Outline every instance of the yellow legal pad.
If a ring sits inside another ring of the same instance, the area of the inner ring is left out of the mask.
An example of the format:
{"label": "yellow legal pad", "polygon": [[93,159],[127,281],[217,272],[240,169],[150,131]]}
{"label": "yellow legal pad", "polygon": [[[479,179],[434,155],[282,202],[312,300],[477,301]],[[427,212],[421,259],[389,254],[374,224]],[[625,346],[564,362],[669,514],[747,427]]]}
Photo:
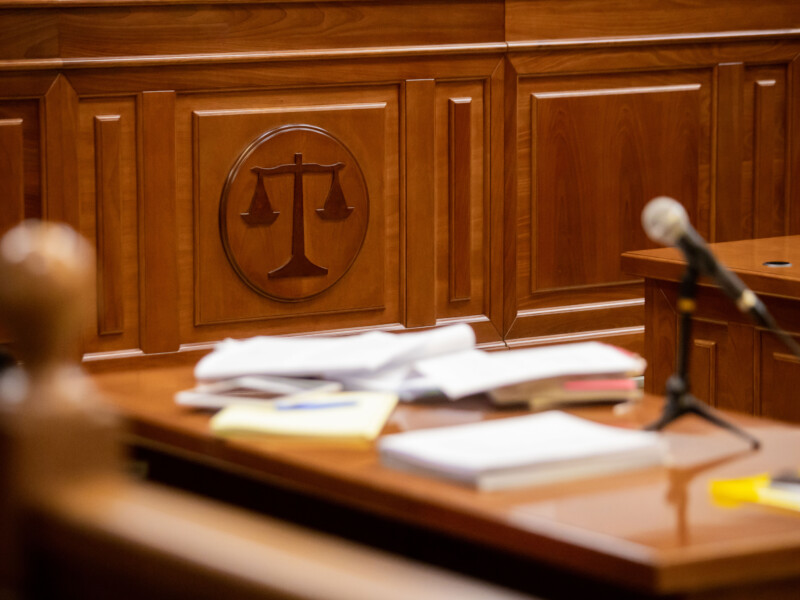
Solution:
{"label": "yellow legal pad", "polygon": [[211,420],[210,426],[214,433],[224,436],[249,435],[269,435],[282,436],[372,440],[378,436],[399,400],[396,394],[377,392],[339,392],[335,393],[304,394],[258,405],[244,404],[232,404],[219,411]]}
{"label": "yellow legal pad", "polygon": [[800,487],[784,486],[779,485],[769,474],[761,474],[750,477],[737,479],[712,481],[710,485],[710,491],[713,498],[718,504],[726,506],[735,506],[746,502],[796,511],[800,512]]}

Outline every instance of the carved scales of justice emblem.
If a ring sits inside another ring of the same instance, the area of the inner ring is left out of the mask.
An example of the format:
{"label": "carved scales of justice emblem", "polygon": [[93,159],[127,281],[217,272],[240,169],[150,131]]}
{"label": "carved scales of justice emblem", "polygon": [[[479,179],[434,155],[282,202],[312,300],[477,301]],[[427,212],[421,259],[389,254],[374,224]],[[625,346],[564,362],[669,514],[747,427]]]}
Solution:
{"label": "carved scales of justice emblem", "polygon": [[332,173],[330,188],[323,207],[315,210],[318,217],[324,220],[342,220],[348,218],[354,209],[346,203],[339,178],[339,171],[346,165],[341,162],[330,164],[304,163],[302,153],[294,153],[294,163],[268,167],[253,167],[249,169],[258,176],[251,202],[247,212],[241,213],[242,220],[250,226],[270,226],[280,215],[280,211],[273,211],[263,180],[264,176],[279,175],[287,173],[293,174],[294,180],[293,187],[291,257],[280,267],[268,272],[268,278],[314,276],[320,276],[328,274],[328,269],[313,263],[305,254],[305,223],[303,177],[305,173]]}
{"label": "carved scales of justice emblem", "polygon": [[[308,299],[331,287],[347,272],[361,249],[366,233],[369,204],[365,180],[359,164],[349,149],[325,130],[309,125],[288,125],[269,130],[244,150],[227,177],[220,203],[220,231],[226,255],[235,272],[253,290],[274,300],[293,302]],[[324,198],[322,206],[307,212],[308,207]],[[292,149],[293,161],[287,161],[287,149]]]}

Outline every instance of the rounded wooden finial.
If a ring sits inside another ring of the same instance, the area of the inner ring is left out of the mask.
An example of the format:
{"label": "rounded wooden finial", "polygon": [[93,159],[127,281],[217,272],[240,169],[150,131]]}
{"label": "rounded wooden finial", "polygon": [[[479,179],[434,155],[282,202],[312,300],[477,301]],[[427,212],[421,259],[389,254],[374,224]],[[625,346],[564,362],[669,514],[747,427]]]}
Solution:
{"label": "rounded wooden finial", "polygon": [[4,327],[11,336],[15,353],[30,371],[44,366],[72,361],[79,355],[79,342],[86,305],[85,298],[90,286],[94,263],[92,250],[88,243],[72,229],[64,224],[33,221],[26,221],[7,233],[0,241],[0,317],[4,322]]}

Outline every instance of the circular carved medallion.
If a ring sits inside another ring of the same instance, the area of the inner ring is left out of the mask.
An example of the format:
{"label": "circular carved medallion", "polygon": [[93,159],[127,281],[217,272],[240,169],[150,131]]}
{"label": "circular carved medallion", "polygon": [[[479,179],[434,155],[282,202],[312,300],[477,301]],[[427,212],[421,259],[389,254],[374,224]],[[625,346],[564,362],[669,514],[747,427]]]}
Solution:
{"label": "circular carved medallion", "polygon": [[286,125],[268,131],[259,137],[243,151],[230,171],[222,191],[219,213],[220,233],[227,258],[240,278],[257,293],[278,301],[293,302],[308,299],[330,288],[347,272],[361,249],[367,231],[369,202],[365,179],[358,163],[347,147],[325,130],[309,125]]}

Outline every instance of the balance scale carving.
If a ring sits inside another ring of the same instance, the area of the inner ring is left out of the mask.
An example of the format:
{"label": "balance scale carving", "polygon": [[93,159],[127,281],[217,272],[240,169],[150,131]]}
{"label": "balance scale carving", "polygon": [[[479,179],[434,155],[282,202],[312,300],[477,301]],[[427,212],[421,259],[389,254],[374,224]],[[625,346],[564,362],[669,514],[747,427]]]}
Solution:
{"label": "balance scale carving", "polygon": [[328,269],[314,263],[306,256],[305,249],[304,201],[303,176],[307,173],[331,173],[331,184],[323,207],[315,210],[319,218],[329,221],[343,220],[349,217],[354,208],[347,205],[339,179],[339,171],[346,166],[340,161],[332,164],[304,163],[302,153],[294,153],[294,163],[278,165],[273,167],[252,167],[251,171],[257,175],[257,181],[248,211],[240,214],[247,226],[269,226],[277,220],[280,211],[273,211],[262,177],[289,173],[294,175],[292,219],[291,255],[286,263],[268,273],[268,278],[323,276],[328,273]]}

